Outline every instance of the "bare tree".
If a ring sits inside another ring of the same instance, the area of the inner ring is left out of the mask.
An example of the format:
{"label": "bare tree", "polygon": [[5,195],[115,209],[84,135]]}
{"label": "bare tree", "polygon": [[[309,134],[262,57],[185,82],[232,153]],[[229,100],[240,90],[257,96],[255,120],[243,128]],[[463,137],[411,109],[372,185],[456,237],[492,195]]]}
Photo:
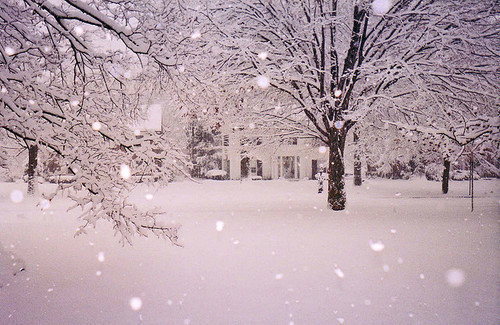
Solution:
{"label": "bare tree", "polygon": [[[329,167],[328,206],[333,210],[345,209],[346,199],[344,187],[344,163],[343,158],[347,135],[356,122],[371,114],[388,115],[393,122],[404,122],[422,102],[414,106],[409,98],[429,98],[436,94],[445,98],[455,94],[449,88],[459,87],[458,80],[469,80],[486,85],[485,97],[491,97],[491,83],[484,75],[495,71],[498,49],[491,45],[473,57],[468,56],[473,44],[485,44],[485,40],[498,42],[491,26],[497,26],[494,1],[443,1],[429,0],[371,1],[281,1],[237,0],[212,2],[198,11],[200,19],[207,18],[204,33],[212,35],[206,39],[217,50],[209,70],[230,96],[234,96],[234,84],[277,92],[281,94],[284,102],[291,103],[286,114],[290,116],[306,116],[308,123],[301,117],[296,119],[329,147]],[[471,61],[467,68],[458,64],[467,58]],[[481,65],[478,59],[490,61],[490,65]],[[473,35],[466,31],[471,28],[480,34]],[[464,92],[475,93],[464,88]]]}

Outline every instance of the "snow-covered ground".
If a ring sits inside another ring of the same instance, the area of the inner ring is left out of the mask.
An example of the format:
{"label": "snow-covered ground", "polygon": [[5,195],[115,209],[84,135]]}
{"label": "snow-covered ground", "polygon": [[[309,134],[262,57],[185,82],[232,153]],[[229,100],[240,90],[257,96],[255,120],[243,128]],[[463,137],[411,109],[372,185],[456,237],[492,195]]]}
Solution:
{"label": "snow-covered ground", "polygon": [[[452,182],[449,195],[440,195],[440,184],[419,179],[409,181],[366,180],[362,187],[355,188],[348,183],[348,210],[340,212],[326,210],[326,193],[317,194],[315,181],[261,181],[235,182],[231,181],[179,182],[160,190],[137,188],[135,199],[141,205],[158,205],[166,208],[165,221],[182,224],[180,235],[184,248],[173,247],[169,242],[155,238],[136,238],[133,246],[121,246],[107,223],[101,222],[94,232],[74,238],[78,211],[65,212],[70,203],[64,198],[55,198],[50,206],[39,204],[39,197],[25,197],[18,204],[15,190],[25,191],[25,184],[0,183],[0,324],[301,324],[500,324],[500,180],[475,181],[475,210],[471,213],[466,182]],[[43,185],[40,191],[48,191],[52,185]]]}

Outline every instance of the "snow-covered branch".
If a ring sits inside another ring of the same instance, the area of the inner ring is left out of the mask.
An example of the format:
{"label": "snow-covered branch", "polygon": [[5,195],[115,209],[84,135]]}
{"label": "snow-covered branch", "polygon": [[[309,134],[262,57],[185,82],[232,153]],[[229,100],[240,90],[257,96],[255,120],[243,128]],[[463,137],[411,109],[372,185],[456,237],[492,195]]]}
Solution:
{"label": "snow-covered branch", "polygon": [[[143,117],[147,108],[162,87],[162,80],[156,72],[158,67],[151,58],[160,53],[153,45],[139,22],[154,13],[139,5],[133,8],[131,2],[98,1],[86,2],[71,0],[56,2],[34,0],[16,1],[7,0],[0,3],[0,138],[14,137],[19,140],[18,144],[28,147],[38,144],[39,151],[56,153],[63,170],[72,175],[72,182],[58,185],[60,190],[70,193],[76,207],[82,210],[81,218],[84,223],[78,232],[85,232],[87,226],[94,226],[99,219],[109,220],[124,242],[130,242],[133,235],[145,235],[149,232],[165,237],[178,244],[176,226],[161,226],[155,218],[163,212],[155,210],[144,211],[128,201],[136,179],[165,186],[176,174],[183,172],[188,162],[182,150],[169,139],[166,133],[131,129],[131,125]],[[137,13],[137,19],[129,13]]]}

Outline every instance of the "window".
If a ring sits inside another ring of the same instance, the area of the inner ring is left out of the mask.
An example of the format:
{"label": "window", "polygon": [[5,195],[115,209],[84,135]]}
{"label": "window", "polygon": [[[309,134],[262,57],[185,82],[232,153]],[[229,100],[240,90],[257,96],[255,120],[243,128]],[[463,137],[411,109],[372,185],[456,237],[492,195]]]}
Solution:
{"label": "window", "polygon": [[243,146],[254,146],[261,145],[262,143],[262,138],[260,137],[241,137],[240,140],[240,145]]}
{"label": "window", "polygon": [[223,138],[223,146],[229,146],[229,135],[224,135]]}

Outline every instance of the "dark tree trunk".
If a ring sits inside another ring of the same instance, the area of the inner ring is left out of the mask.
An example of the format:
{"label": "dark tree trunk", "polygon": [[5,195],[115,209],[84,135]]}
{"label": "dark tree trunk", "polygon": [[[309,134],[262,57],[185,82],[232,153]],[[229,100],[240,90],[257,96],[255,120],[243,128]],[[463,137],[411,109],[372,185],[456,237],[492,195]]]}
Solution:
{"label": "dark tree trunk", "polygon": [[444,167],[442,181],[442,192],[445,194],[447,194],[449,189],[449,185],[450,167],[450,161],[447,159],[445,159],[444,162]]}
{"label": "dark tree trunk", "polygon": [[37,165],[38,159],[37,161],[38,147],[35,143],[34,145],[30,145],[28,148],[28,155],[29,153],[28,162],[28,167],[27,171],[28,181],[28,186],[27,193],[30,194],[34,194],[36,190],[36,184],[35,173]]}
{"label": "dark tree trunk", "polygon": [[361,165],[360,154],[358,144],[359,138],[357,132],[353,133],[355,149],[354,158],[354,185],[357,186],[361,186],[362,184]]}
{"label": "dark tree trunk", "polygon": [[345,209],[346,199],[344,173],[344,162],[343,158],[345,141],[345,129],[338,130],[334,129],[331,132],[332,134],[330,142],[329,155],[328,180],[328,207],[333,210],[341,210]]}

